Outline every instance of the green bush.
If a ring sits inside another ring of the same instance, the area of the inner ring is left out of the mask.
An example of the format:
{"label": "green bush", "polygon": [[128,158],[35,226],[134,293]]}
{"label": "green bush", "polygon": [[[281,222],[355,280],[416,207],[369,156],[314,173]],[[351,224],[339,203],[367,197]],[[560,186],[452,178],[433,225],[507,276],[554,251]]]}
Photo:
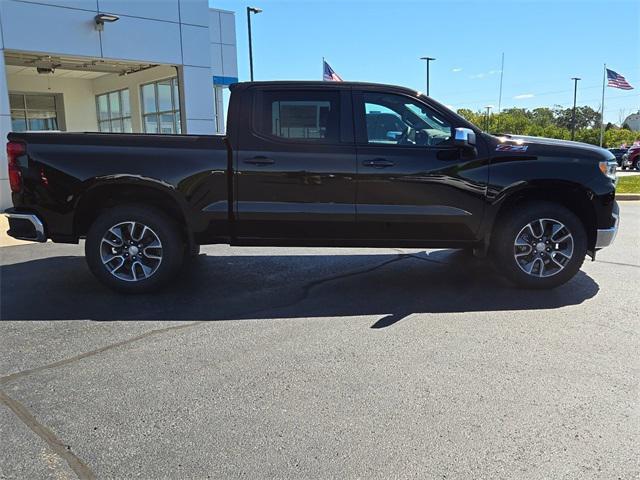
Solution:
{"label": "green bush", "polygon": [[[568,140],[572,137],[570,129],[573,109],[551,108],[542,107],[531,110],[516,108],[505,109],[501,113],[490,115],[488,132],[498,133],[535,136]],[[589,106],[576,107],[576,126],[575,141],[598,145],[600,140],[600,114]],[[603,146],[607,148],[619,147],[623,144],[631,145],[635,141],[640,141],[640,132],[634,132],[626,128],[618,128],[608,124],[603,139]],[[475,112],[469,109],[459,109],[457,113],[484,130],[487,130],[487,117],[485,112],[479,110]]]}

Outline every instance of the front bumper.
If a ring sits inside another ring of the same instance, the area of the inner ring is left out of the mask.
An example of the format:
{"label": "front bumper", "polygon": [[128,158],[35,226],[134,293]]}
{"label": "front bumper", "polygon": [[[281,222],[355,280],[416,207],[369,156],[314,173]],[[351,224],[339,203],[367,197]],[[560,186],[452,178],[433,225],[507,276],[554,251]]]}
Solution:
{"label": "front bumper", "polygon": [[612,215],[614,221],[612,227],[604,229],[598,229],[597,232],[596,243],[595,248],[598,249],[604,248],[610,246],[614,241],[618,231],[619,223],[619,208],[616,202]]}
{"label": "front bumper", "polygon": [[13,209],[5,210],[5,214],[9,222],[9,229],[6,233],[10,236],[17,239],[39,242],[46,242],[47,238],[46,237],[44,225],[38,216],[32,213],[19,212]]}

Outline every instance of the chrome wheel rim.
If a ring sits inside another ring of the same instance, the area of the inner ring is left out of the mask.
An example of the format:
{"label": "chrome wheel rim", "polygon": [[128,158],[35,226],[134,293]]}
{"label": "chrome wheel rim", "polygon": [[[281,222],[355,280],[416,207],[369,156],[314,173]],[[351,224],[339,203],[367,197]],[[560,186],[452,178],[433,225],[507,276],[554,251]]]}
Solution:
{"label": "chrome wheel rim", "polygon": [[574,247],[574,241],[571,231],[562,223],[556,219],[542,218],[531,222],[521,229],[514,242],[514,257],[517,264],[522,271],[529,275],[540,278],[550,277],[559,273],[566,267],[572,258]]}
{"label": "chrome wheel rim", "polygon": [[106,231],[100,243],[100,253],[103,264],[110,274],[120,280],[134,282],[145,280],[155,274],[162,262],[163,254],[162,243],[154,230],[140,222],[128,221],[116,224]]}

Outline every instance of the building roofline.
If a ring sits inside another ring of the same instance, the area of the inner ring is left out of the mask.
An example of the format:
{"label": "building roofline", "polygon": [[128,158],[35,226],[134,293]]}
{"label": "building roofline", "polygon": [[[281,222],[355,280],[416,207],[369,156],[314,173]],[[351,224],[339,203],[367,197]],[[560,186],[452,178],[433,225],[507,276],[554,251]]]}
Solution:
{"label": "building roofline", "polygon": [[213,7],[209,7],[210,12],[211,11],[214,11],[226,13],[230,13],[234,15],[237,13],[234,11],[223,9],[221,9]]}

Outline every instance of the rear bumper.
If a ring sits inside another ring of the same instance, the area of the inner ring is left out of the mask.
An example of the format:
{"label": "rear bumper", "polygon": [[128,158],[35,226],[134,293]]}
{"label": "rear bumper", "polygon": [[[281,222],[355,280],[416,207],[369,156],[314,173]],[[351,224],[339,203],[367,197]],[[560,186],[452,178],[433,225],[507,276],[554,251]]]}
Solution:
{"label": "rear bumper", "polygon": [[616,202],[612,214],[613,222],[613,226],[609,228],[603,229],[598,229],[597,232],[596,243],[595,248],[598,249],[607,247],[611,245],[614,241],[618,231],[619,223],[619,208]]}
{"label": "rear bumper", "polygon": [[8,219],[10,228],[7,232],[8,235],[16,239],[40,242],[46,242],[47,238],[46,237],[44,225],[40,218],[36,215],[32,213],[19,212],[14,209],[5,210],[5,214]]}

